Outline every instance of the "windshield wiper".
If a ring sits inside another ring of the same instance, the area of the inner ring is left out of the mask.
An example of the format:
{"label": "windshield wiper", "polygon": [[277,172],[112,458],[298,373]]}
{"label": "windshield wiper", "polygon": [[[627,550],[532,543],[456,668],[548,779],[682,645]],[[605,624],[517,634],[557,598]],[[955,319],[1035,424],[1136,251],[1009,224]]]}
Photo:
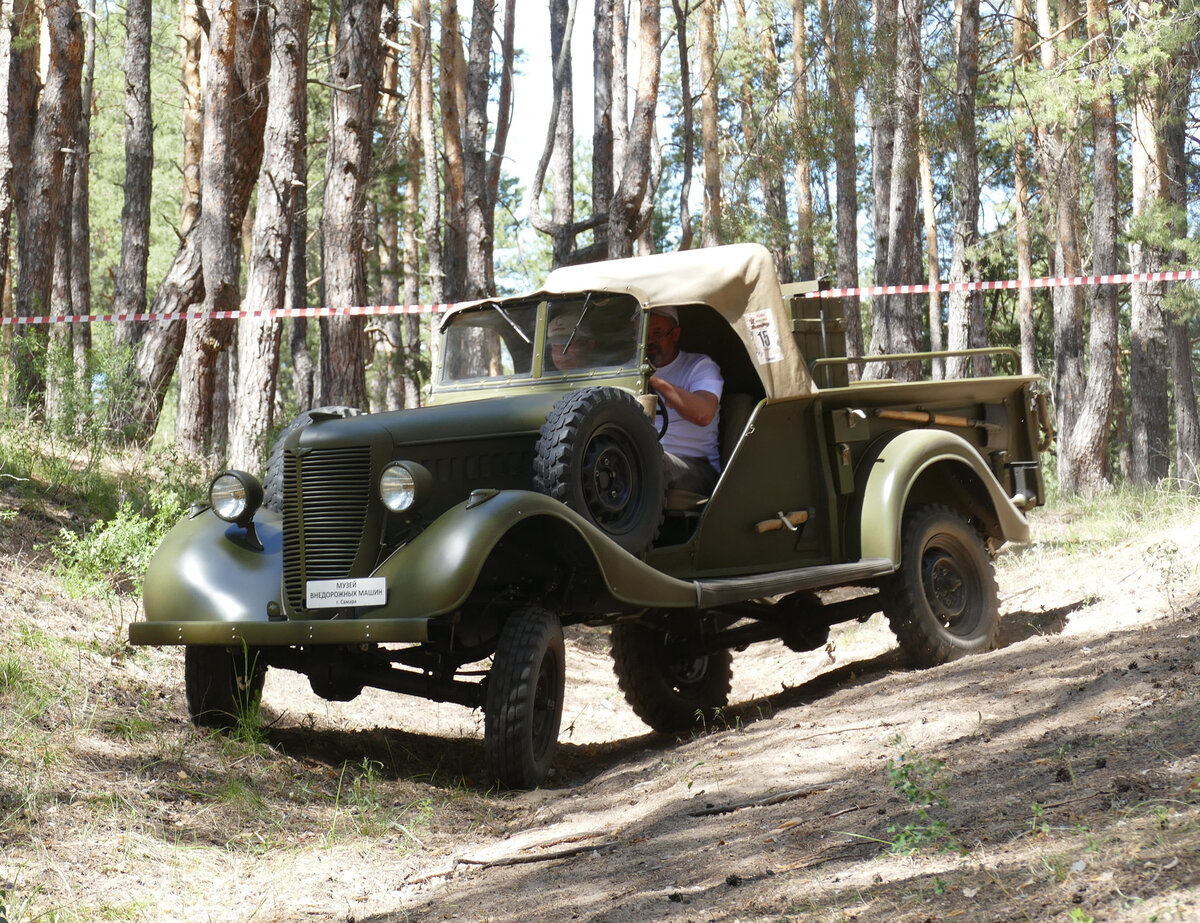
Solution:
{"label": "windshield wiper", "polygon": [[529,337],[526,333],[509,315],[498,303],[493,303],[492,306],[512,327],[526,344],[530,346],[531,342]]}
{"label": "windshield wiper", "polygon": [[563,347],[562,351],[562,355],[566,355],[580,326],[583,322],[590,305],[592,294],[590,292],[585,295],[584,303],[580,313],[580,316],[573,328],[571,333]]}

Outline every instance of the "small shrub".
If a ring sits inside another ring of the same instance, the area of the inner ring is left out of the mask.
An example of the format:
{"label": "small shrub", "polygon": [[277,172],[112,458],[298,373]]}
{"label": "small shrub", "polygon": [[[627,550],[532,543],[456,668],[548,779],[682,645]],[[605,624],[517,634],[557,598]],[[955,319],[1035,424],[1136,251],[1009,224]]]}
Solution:
{"label": "small shrub", "polygon": [[79,596],[97,596],[108,600],[140,591],[141,581],[151,558],[165,534],[184,513],[186,506],[175,491],[155,490],[149,494],[149,514],[144,513],[127,501],[113,519],[98,523],[81,535],[63,528],[51,547],[67,589]]}
{"label": "small shrub", "polygon": [[[899,757],[889,759],[886,765],[889,782],[894,790],[915,807],[920,822],[906,824],[902,827],[891,823],[887,832],[894,837],[890,844],[895,854],[907,855],[924,846],[937,846],[941,848],[957,848],[957,844],[949,834],[944,820],[931,816],[933,808],[949,809],[950,805],[947,795],[950,780],[942,759],[924,757],[913,749],[906,747]],[[892,746],[904,746],[905,742],[902,736],[898,735],[891,740]]]}

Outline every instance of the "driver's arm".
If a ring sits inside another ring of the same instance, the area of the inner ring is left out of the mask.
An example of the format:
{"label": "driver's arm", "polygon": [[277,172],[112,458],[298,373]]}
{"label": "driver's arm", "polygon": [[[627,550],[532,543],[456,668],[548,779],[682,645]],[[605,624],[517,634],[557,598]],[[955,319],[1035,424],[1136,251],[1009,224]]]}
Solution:
{"label": "driver's arm", "polygon": [[653,374],[649,379],[649,385],[661,395],[668,406],[679,414],[683,419],[700,426],[708,426],[716,416],[719,406],[718,396],[706,390],[688,391],[680,388]]}

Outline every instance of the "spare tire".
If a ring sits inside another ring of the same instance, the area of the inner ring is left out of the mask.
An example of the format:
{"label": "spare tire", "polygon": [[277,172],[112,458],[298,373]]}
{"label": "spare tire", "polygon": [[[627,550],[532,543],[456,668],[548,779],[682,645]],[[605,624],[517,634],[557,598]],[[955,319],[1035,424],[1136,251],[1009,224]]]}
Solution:
{"label": "spare tire", "polygon": [[294,432],[307,426],[317,416],[339,416],[344,418],[358,415],[363,412],[359,409],[340,405],[315,408],[301,413],[285,426],[276,439],[269,455],[263,484],[264,492],[263,507],[277,513],[283,513],[283,492],[284,454],[287,441]]}
{"label": "spare tire", "polygon": [[624,549],[636,554],[648,548],[656,536],[662,521],[665,491],[662,451],[655,428],[633,395],[613,387],[588,387],[563,396],[550,411],[535,448],[535,484],[538,490],[560,501],[593,523]]}

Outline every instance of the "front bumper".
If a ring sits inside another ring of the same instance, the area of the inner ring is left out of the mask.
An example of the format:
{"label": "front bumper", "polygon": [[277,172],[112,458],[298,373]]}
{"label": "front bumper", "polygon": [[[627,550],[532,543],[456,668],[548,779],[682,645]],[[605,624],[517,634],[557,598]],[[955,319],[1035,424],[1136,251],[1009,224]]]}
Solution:
{"label": "front bumper", "polygon": [[427,641],[427,619],[329,620],[237,622],[157,621],[135,622],[130,627],[130,642],[135,645],[246,645],[252,647],[408,642],[417,643]]}

